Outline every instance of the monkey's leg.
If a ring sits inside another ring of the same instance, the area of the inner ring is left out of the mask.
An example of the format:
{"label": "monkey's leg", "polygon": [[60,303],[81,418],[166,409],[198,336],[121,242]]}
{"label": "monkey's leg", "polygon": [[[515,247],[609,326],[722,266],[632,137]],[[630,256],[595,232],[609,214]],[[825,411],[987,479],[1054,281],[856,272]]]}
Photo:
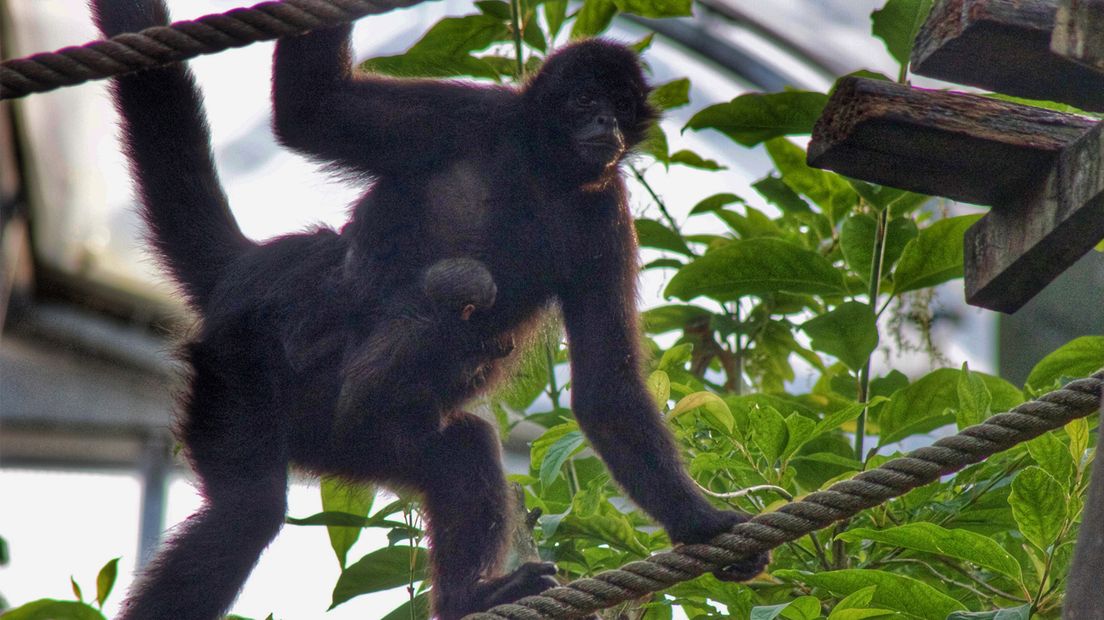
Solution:
{"label": "monkey's leg", "polygon": [[556,571],[554,565],[541,563],[526,564],[510,575],[498,576],[510,528],[511,502],[500,460],[499,440],[491,425],[468,413],[450,414],[448,423],[424,442],[411,473],[424,496],[423,507],[426,512],[431,549],[431,575],[433,586],[433,608],[439,620],[456,620],[466,614],[540,592],[557,584],[550,576]]}
{"label": "monkey's leg", "polygon": [[282,418],[275,404],[275,388],[270,366],[263,363],[264,350],[238,340],[216,346],[200,343],[190,346],[189,353],[194,370],[181,436],[201,484],[205,505],[178,527],[129,592],[118,620],[217,620],[229,609],[263,549],[269,544],[281,527],[286,511],[287,462]]}

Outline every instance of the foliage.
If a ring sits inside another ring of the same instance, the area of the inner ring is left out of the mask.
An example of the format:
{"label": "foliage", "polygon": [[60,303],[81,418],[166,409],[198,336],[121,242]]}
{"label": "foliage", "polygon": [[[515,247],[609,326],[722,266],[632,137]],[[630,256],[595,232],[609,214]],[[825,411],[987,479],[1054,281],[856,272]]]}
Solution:
{"label": "foliage", "polygon": [[[976,216],[940,217],[928,197],[849,179],[805,165],[805,151],[787,136],[808,135],[828,97],[821,92],[750,93],[697,110],[683,131],[716,131],[739,147],[763,148],[775,170],[752,185],[757,195],[717,194],[686,208],[689,220],[710,222],[723,234],[687,235],[638,167],[650,162],[688,166],[708,174],[720,165],[691,151],[669,152],[667,135],[657,127],[631,171],[660,214],[637,219],[637,237],[651,259],[646,268],[666,272],[669,304],[648,310],[643,317],[654,357],[646,383],[682,447],[692,476],[721,505],[756,514],[874,467],[950,424],[962,428],[1104,365],[1104,338],[1078,338],[1040,361],[1023,388],[968,368],[938,368],[913,379],[883,363],[875,372],[871,360],[885,343],[893,305],[963,275],[962,235]],[[768,571],[748,584],[725,584],[708,575],[602,613],[607,618],[668,619],[677,606],[690,618],[939,620],[1058,618],[1094,449],[1089,421],[1080,420],[775,551]],[[669,547],[667,536],[627,504],[577,427],[555,370],[568,356],[559,337],[549,337],[526,352],[517,380],[489,403],[505,434],[522,419],[546,429],[532,445],[530,472],[512,478],[523,490],[540,555],[557,563],[565,580],[596,574]],[[584,0],[573,13],[566,0],[480,0],[478,14],[442,19],[404,54],[367,60],[363,68],[392,75],[519,81],[564,39],[602,33],[619,12],[657,18],[690,14],[689,0]],[[332,606],[347,604],[362,594],[405,585],[410,598],[386,619],[426,618],[425,542],[416,502],[405,497],[375,509],[372,490],[323,481],[323,513],[288,522],[302,526],[326,525],[342,574],[334,589]],[[932,0],[889,0],[872,17],[873,32],[900,63],[904,81],[912,39]],[[96,604],[38,600],[8,613],[8,618],[96,618],[115,578],[113,563],[98,578]],[[363,527],[387,529],[390,545],[349,564],[346,556]],[[664,110],[689,104],[690,81],[682,79],[659,85],[652,102]],[[650,35],[634,46],[642,51],[652,43]]]}

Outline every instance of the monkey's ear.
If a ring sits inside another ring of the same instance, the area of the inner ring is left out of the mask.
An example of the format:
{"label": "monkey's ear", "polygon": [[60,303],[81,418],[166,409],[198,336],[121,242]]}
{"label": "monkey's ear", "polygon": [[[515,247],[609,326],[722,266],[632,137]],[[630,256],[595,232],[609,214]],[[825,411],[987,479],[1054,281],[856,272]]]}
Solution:
{"label": "monkey's ear", "polygon": [[125,32],[136,32],[152,26],[165,25],[169,24],[169,16],[167,8],[162,0],[92,0],[90,3],[94,21],[101,32],[106,37],[112,37]]}

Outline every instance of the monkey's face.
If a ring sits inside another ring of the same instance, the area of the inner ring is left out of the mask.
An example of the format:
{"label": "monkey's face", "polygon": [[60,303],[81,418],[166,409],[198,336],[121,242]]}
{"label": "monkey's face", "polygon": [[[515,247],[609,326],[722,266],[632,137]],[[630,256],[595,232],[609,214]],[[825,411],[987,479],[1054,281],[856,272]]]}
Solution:
{"label": "monkey's face", "polygon": [[597,38],[572,44],[551,56],[526,89],[527,106],[537,114],[531,117],[540,138],[537,142],[547,149],[546,154],[564,170],[574,171],[575,177],[587,180],[596,179],[618,164],[628,151],[644,139],[657,114],[647,101],[649,87],[643,76],[636,53],[619,44]]}
{"label": "monkey's face", "polygon": [[614,96],[592,89],[579,89],[571,94],[566,103],[571,126],[570,135],[575,154],[586,167],[604,168],[616,164],[625,154],[627,147],[625,134],[622,128],[631,125],[633,113],[633,102],[624,96]]}

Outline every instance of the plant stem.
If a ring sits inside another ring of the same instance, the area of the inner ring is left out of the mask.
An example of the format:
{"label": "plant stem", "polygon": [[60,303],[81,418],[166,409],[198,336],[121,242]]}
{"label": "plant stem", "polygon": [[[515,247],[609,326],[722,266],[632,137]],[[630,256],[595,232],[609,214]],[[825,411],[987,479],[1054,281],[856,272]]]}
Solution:
{"label": "plant stem", "polygon": [[547,340],[544,344],[548,372],[549,392],[549,396],[556,411],[561,410],[560,397],[560,389],[557,384],[555,373],[555,356],[553,352],[553,344]]}
{"label": "plant stem", "polygon": [[[876,306],[879,294],[882,273],[888,217],[888,209],[882,209],[879,213],[876,227],[870,274],[870,281],[868,293],[870,309],[877,321]],[[869,408],[865,408],[856,421],[855,444],[855,459],[861,462],[865,462],[864,454],[865,426]],[[872,351],[860,372],[859,381],[859,402],[869,402],[869,391]]]}
{"label": "plant stem", "polygon": [[517,73],[519,82],[524,76],[524,67],[522,43],[522,34],[520,22],[520,0],[510,0],[511,20],[517,67]]}
{"label": "plant stem", "polygon": [[634,166],[630,166],[630,169],[637,180],[646,190],[658,207],[665,220],[672,230],[681,236],[680,228],[668,210],[666,204],[657,194],[644,177],[640,170]]}

